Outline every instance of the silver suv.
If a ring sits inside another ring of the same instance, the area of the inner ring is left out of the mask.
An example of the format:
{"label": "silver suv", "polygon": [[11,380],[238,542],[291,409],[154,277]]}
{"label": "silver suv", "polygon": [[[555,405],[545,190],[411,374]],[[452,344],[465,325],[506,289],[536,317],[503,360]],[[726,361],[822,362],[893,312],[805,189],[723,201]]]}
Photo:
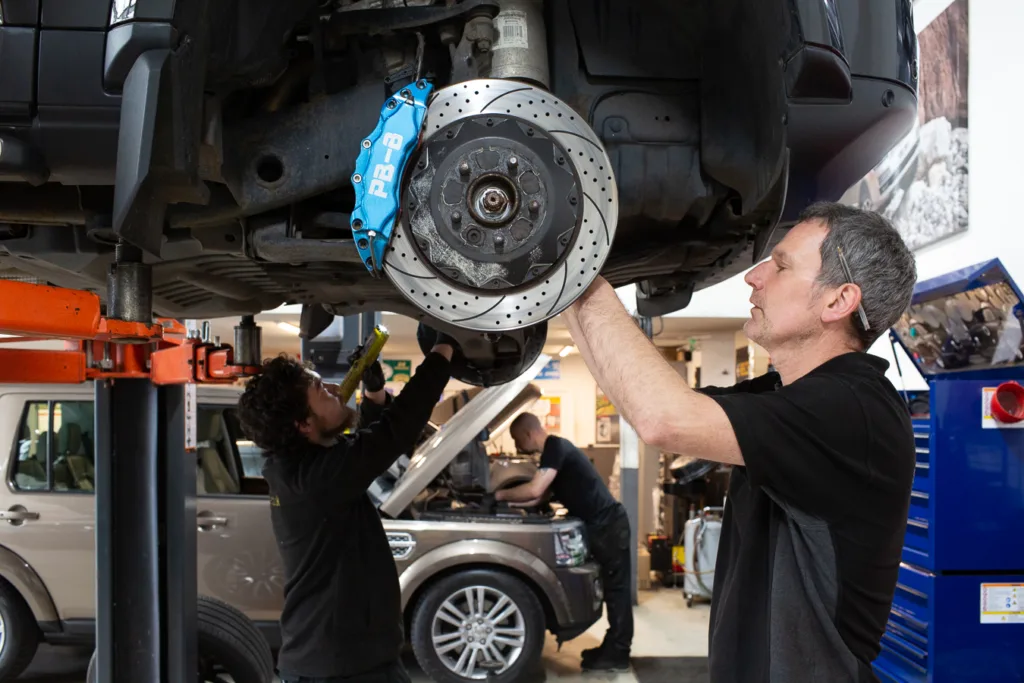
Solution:
{"label": "silver suv", "polygon": [[[510,383],[472,392],[451,402],[465,404],[442,424],[432,423],[412,457],[401,457],[367,492],[378,504],[399,570],[408,639],[422,668],[435,680],[455,683],[486,678],[486,665],[497,664],[499,681],[512,681],[537,664],[547,629],[561,640],[576,638],[600,617],[603,597],[597,564],[589,560],[583,524],[548,508],[529,510],[503,508],[488,513],[478,506],[483,493],[530,478],[535,467],[530,461],[488,457],[481,440],[501,432],[515,416],[541,395],[532,381],[548,358],[542,356],[524,375]],[[42,640],[54,643],[91,643],[94,633],[93,394],[90,385],[0,385],[0,440],[12,446],[1,461],[7,485],[0,488],[0,678],[9,681]],[[234,412],[239,388],[199,387],[197,471],[198,592],[226,601],[254,620],[272,646],[280,642],[277,623],[283,600],[283,569],[271,529],[266,485],[260,476],[260,458],[241,433]],[[434,415],[450,414],[452,406],[439,405]]]}

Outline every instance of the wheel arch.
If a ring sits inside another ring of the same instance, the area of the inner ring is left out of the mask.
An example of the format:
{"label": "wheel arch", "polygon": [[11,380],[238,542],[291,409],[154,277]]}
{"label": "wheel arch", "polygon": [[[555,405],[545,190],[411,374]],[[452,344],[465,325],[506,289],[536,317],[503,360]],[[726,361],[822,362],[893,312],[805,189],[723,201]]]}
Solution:
{"label": "wheel arch", "polygon": [[544,612],[546,627],[550,629],[568,621],[570,613],[567,595],[553,570],[534,555],[516,546],[498,541],[482,540],[467,540],[454,542],[437,548],[415,560],[400,576],[404,621],[408,630],[413,611],[424,593],[437,582],[460,572],[478,569],[500,572],[520,580],[535,594]]}
{"label": "wheel arch", "polygon": [[18,593],[28,606],[34,618],[39,625],[60,623],[56,606],[47,588],[42,580],[27,562],[7,547],[0,545],[0,577],[12,586]]}

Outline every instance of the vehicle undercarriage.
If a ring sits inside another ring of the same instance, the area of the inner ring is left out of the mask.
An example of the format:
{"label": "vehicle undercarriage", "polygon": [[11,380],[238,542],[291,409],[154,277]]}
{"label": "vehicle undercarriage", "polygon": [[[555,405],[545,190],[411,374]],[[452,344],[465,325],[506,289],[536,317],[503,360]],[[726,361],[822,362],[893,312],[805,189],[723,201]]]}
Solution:
{"label": "vehicle undercarriage", "polygon": [[[108,317],[131,320],[252,315],[290,302],[304,305],[303,334],[312,338],[336,316],[372,310],[406,314],[457,337],[463,347],[457,377],[476,384],[502,383],[518,375],[542,351],[547,321],[568,306],[599,273],[616,286],[636,284],[641,315],[660,315],[686,307],[693,292],[741,272],[766,254],[803,207],[815,199],[837,199],[909,131],[916,114],[917,54],[910,0],[720,0],[714,3],[612,0],[221,0],[113,0],[0,0],[0,276],[94,291],[105,299]],[[389,107],[414,121],[415,144],[398,145],[387,119]],[[392,143],[396,162],[363,169],[361,159]],[[416,111],[417,88],[431,93]],[[429,345],[432,331],[424,326],[420,343]]]}

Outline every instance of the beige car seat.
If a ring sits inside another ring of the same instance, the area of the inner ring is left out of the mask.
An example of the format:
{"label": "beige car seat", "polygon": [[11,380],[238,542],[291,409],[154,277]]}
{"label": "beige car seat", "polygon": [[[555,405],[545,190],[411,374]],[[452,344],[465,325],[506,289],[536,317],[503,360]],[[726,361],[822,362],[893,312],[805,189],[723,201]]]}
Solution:
{"label": "beige car seat", "polygon": [[78,423],[68,422],[62,425],[57,434],[57,448],[55,452],[54,471],[54,484],[62,484],[67,490],[94,491],[95,472],[93,463],[85,453],[82,437],[82,428]]}
{"label": "beige car seat", "polygon": [[205,434],[207,438],[197,444],[197,493],[217,494],[232,493],[238,493],[240,489],[239,483],[234,480],[222,459],[219,450],[222,440],[222,415],[218,412],[213,412]]}

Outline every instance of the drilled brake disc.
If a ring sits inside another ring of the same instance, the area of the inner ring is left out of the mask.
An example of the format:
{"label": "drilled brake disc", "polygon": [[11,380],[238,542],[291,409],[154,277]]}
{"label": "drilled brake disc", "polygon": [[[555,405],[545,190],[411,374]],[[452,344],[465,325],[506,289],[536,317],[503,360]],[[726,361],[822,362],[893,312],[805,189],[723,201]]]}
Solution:
{"label": "drilled brake disc", "polygon": [[618,211],[617,191],[608,156],[596,135],[575,111],[546,91],[520,83],[501,80],[476,80],[439,90],[428,106],[422,142],[410,162],[403,187],[401,216],[385,258],[384,270],[399,291],[429,316],[469,329],[498,332],[530,326],[559,314],[577,298],[600,272],[614,240]]}

